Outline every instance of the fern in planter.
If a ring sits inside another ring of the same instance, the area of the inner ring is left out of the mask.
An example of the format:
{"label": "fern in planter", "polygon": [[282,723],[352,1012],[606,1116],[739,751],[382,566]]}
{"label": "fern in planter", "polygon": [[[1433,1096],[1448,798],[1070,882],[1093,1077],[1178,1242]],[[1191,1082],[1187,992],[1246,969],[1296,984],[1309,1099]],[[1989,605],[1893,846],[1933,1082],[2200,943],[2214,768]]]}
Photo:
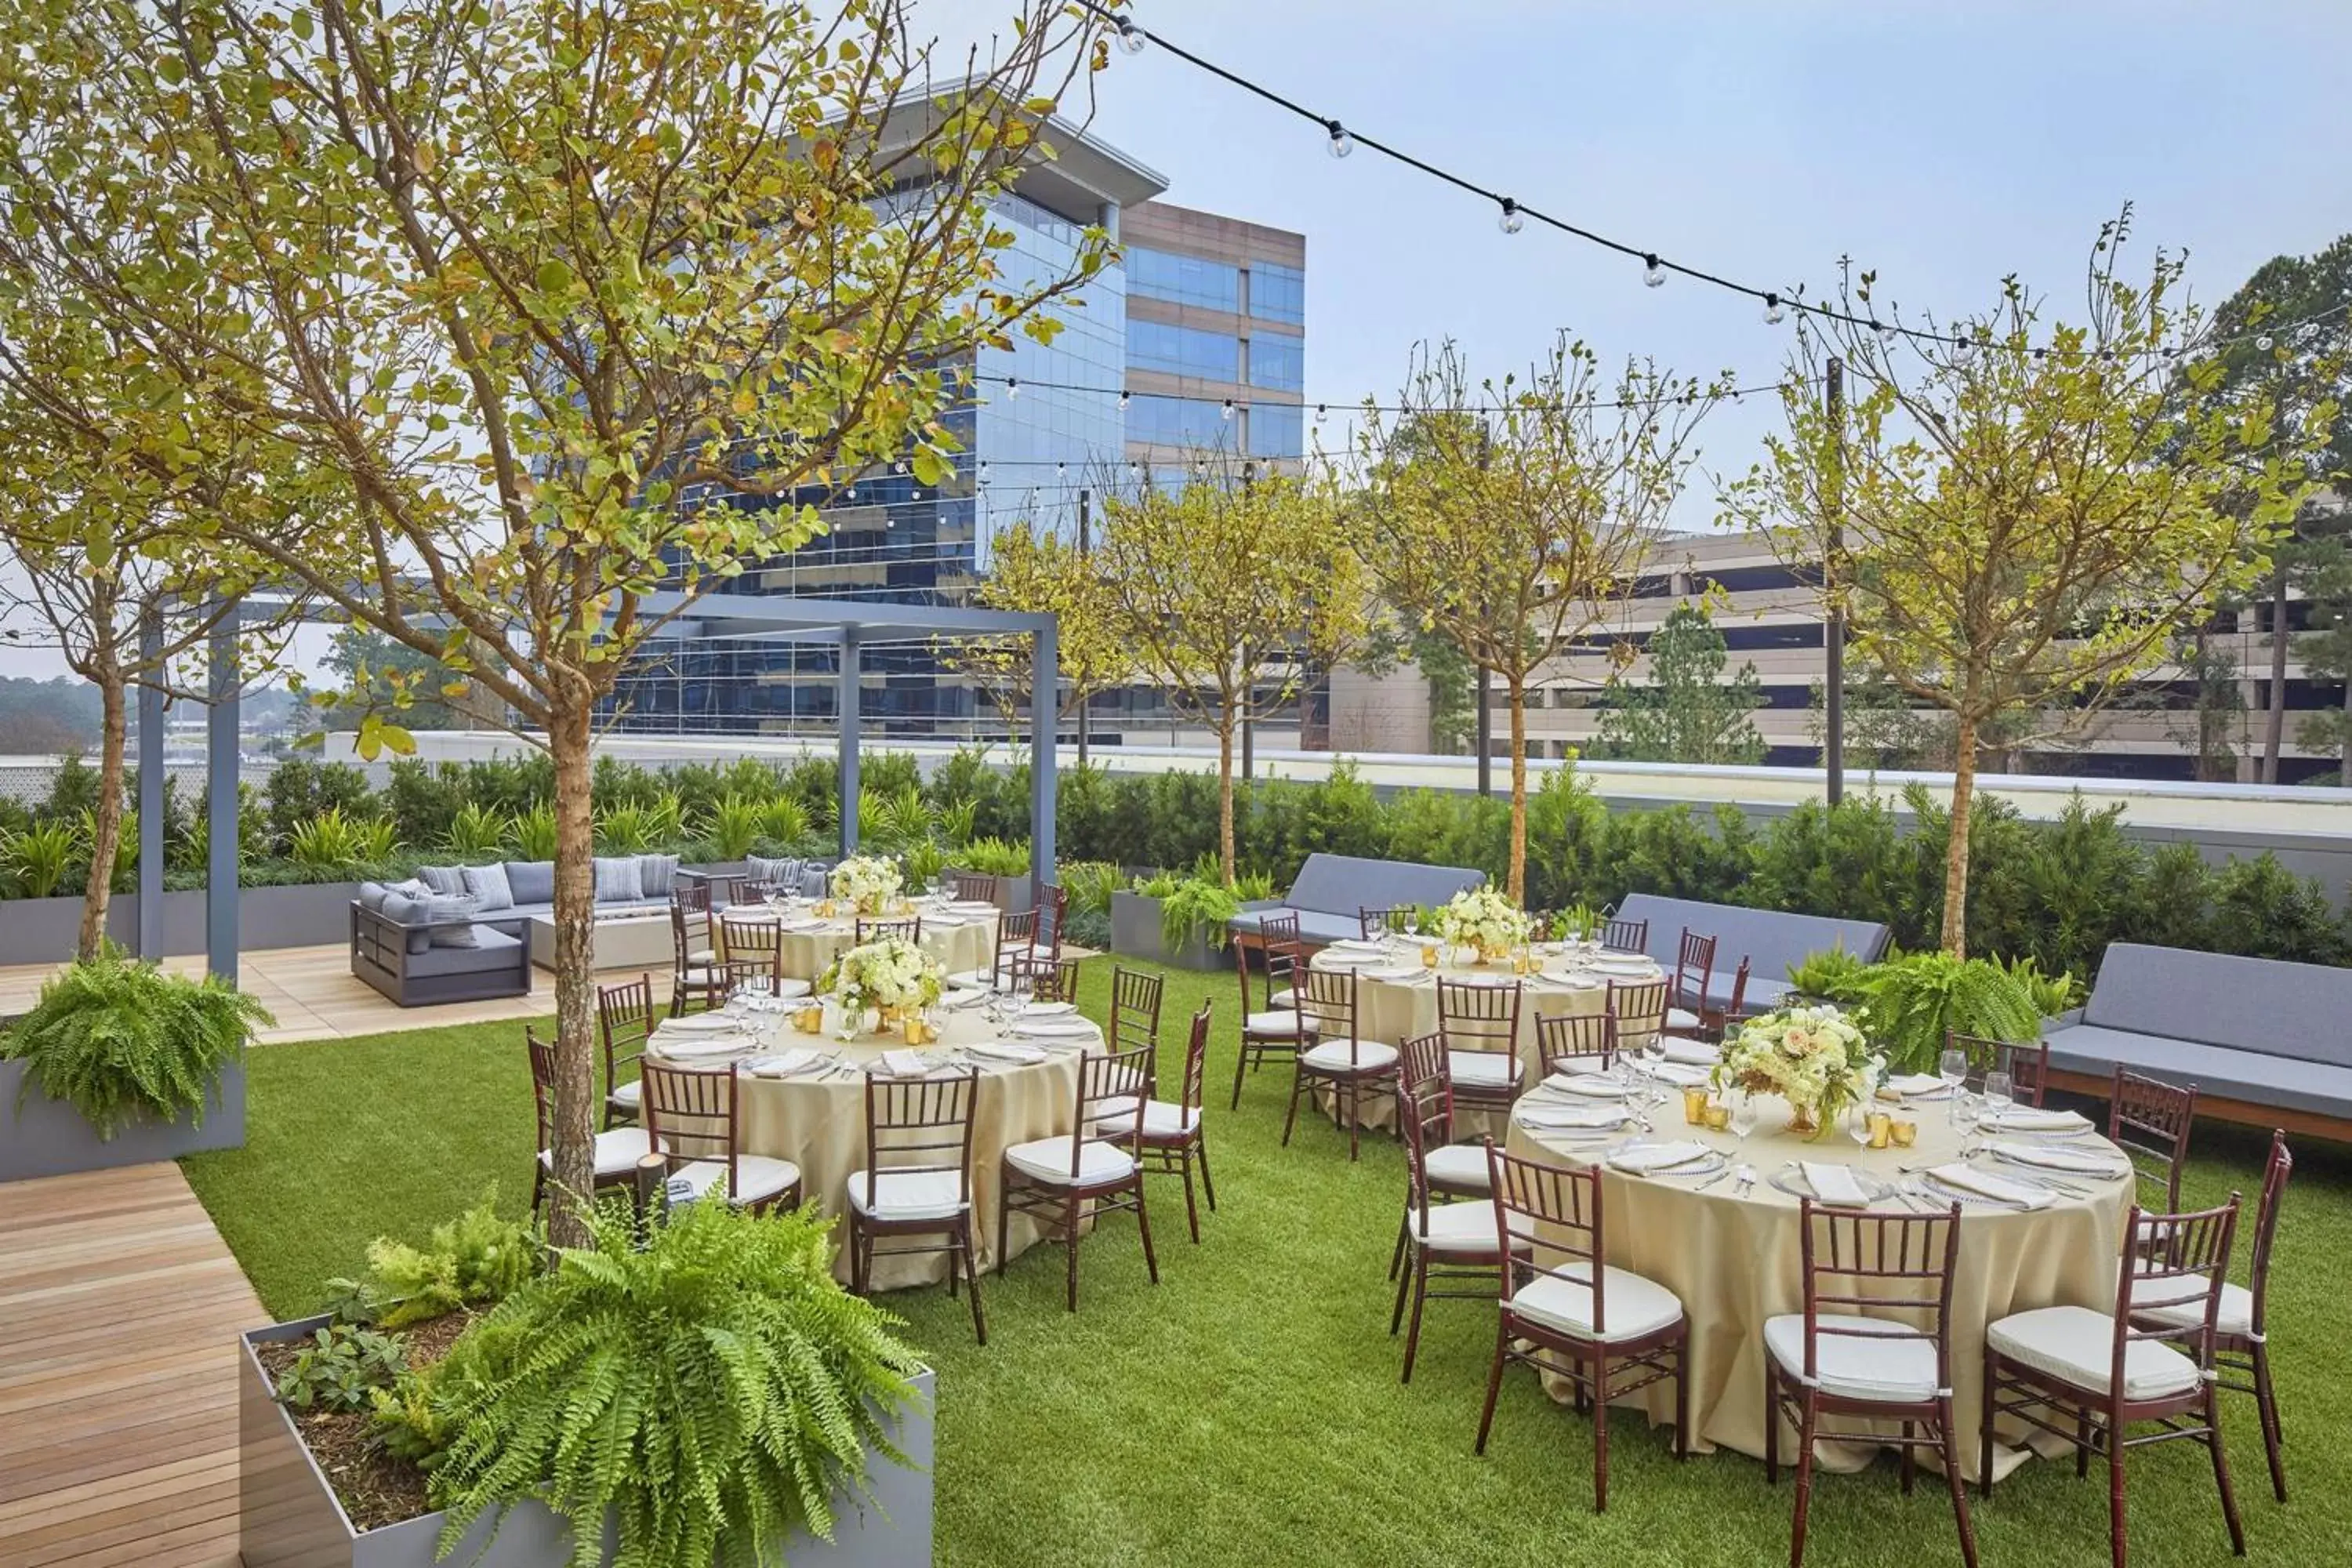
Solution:
{"label": "fern in planter", "polygon": [[1230,933],[1229,922],[1240,910],[1244,900],[1237,890],[1213,879],[1194,878],[1175,880],[1158,879],[1139,886],[1139,890],[1157,897],[1160,903],[1163,951],[1172,954],[1187,950],[1196,938],[1204,939],[1212,948],[1223,949]]}
{"label": "fern in planter", "polygon": [[899,1460],[882,1419],[909,1398],[919,1358],[889,1331],[896,1321],[834,1281],[826,1224],[808,1211],[755,1217],[705,1202],[685,1208],[645,1239],[624,1205],[606,1204],[590,1219],[591,1245],[561,1254],[553,1270],[530,1280],[465,1331],[441,1362],[411,1374],[377,1403],[379,1432],[389,1448],[427,1463],[431,1501],[449,1511],[445,1552],[482,1513],[518,1498],[540,1497],[573,1523],[576,1563],[594,1564],[607,1512],[618,1521],[618,1568],[773,1563],[792,1529],[831,1538],[836,1497],[863,1489],[869,1453]]}
{"label": "fern in planter", "polygon": [[200,1125],[206,1100],[225,1068],[238,1060],[253,1029],[275,1021],[256,999],[213,977],[198,981],[165,973],[152,962],[134,962],[110,943],[95,958],[68,965],[45,984],[37,1004],[0,1038],[0,1057],[22,1061],[26,1068],[18,1103],[37,1087],[49,1098],[73,1105],[105,1141],[142,1112],[166,1122],[185,1114]]}
{"label": "fern in planter", "polygon": [[1813,952],[1787,970],[1788,983],[1798,995],[1850,1006],[1864,1000],[1863,983],[1874,967],[1840,946]]}
{"label": "fern in planter", "polygon": [[2032,994],[2019,978],[1998,963],[1982,959],[1957,960],[1938,951],[1902,956],[1867,969],[1856,981],[1865,1031],[1898,1072],[1935,1071],[1947,1031],[2003,1042],[2024,1043],[2039,1038],[2041,1016]]}

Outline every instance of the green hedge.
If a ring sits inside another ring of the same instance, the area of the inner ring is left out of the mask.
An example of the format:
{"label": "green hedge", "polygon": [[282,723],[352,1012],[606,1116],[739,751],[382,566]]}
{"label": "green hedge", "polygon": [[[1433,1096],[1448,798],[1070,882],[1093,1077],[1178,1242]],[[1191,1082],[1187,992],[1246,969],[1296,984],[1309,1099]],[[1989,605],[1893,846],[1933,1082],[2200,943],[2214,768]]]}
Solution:
{"label": "green hedge", "polygon": [[[1529,901],[1538,909],[1611,905],[1633,891],[1885,921],[1903,948],[1933,947],[1939,926],[1947,817],[1939,803],[1916,787],[1900,802],[1869,797],[1830,809],[1811,803],[1758,829],[1734,807],[1611,810],[1570,769],[1548,773],[1529,808]],[[2315,880],[2292,876],[2270,855],[2210,868],[2186,844],[2150,847],[2123,833],[2120,806],[2095,810],[2078,798],[2053,822],[2027,821],[1998,800],[1981,799],[1971,826],[1970,950],[2089,975],[2107,942],[2123,940],[2331,964],[2352,962],[2352,928]],[[464,763],[394,761],[381,789],[354,766],[300,759],[282,763],[242,811],[246,885],[336,879],[354,872],[300,867],[284,858],[294,829],[329,809],[392,824],[400,850],[379,875],[450,858],[441,845],[464,807],[522,814],[551,801],[551,772],[541,755]],[[1325,782],[1244,784],[1236,806],[1240,861],[1285,886],[1317,851],[1475,867],[1501,879],[1509,846],[1506,802],[1444,791],[1408,790],[1383,800],[1345,763]],[[1134,868],[1186,868],[1216,852],[1216,779],[1205,772],[1115,773],[1092,767],[1066,769],[1058,781],[1057,839],[1061,858]],[[690,836],[657,847],[710,859],[691,832],[728,796],[799,798],[813,830],[807,849],[830,840],[838,787],[835,763],[817,756],[783,766],[754,759],[650,770],[606,757],[597,763],[593,788],[599,811],[677,798]],[[919,793],[932,807],[969,802],[977,838],[1027,838],[1029,772],[967,749],[943,762]],[[94,773],[70,765],[28,821],[73,820],[92,798]],[[919,784],[912,756],[887,752],[866,757],[860,780],[867,795],[889,799]],[[175,791],[167,799],[167,837],[176,849],[170,886],[202,885],[201,858],[176,854],[201,819]],[[60,892],[79,891],[87,865],[75,867]]]}

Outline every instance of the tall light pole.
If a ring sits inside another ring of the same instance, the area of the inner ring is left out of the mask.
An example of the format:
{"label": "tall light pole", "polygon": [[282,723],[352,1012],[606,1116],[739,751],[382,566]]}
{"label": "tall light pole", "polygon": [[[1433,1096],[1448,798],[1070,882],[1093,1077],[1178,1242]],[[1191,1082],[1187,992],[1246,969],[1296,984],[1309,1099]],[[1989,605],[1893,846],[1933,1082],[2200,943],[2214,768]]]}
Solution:
{"label": "tall light pole", "polygon": [[[1077,764],[1082,769],[1089,764],[1089,724],[1088,701],[1082,692],[1077,705],[1076,726]],[[1078,493],[1078,549],[1082,563],[1090,555],[1090,489],[1081,488]],[[1048,699],[1058,702],[1057,691]]]}
{"label": "tall light pole", "polygon": [[1843,653],[1845,621],[1837,578],[1843,547],[1843,459],[1844,404],[1843,366],[1841,359],[1833,355],[1827,363],[1826,405],[1832,444],[1827,501],[1830,512],[1826,558],[1822,565],[1830,596],[1829,612],[1824,624],[1825,741],[1823,754],[1826,801],[1832,807],[1842,802],[1843,784]]}

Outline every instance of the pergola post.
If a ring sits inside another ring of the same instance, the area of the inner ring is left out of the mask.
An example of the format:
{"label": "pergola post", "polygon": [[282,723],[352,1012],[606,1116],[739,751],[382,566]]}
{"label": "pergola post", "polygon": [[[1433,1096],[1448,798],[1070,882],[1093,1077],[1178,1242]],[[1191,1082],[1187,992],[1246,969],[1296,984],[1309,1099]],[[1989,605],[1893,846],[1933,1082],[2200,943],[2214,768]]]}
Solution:
{"label": "pergola post", "polygon": [[237,977],[238,949],[239,698],[236,616],[226,615],[211,634],[209,659],[207,778],[208,858],[206,898],[207,965],[210,973],[234,984]]}
{"label": "pergola post", "polygon": [[860,721],[862,660],[859,627],[848,624],[840,632],[837,709],[839,723],[838,764],[840,855],[845,858],[856,853],[858,845],[858,806],[860,796]]}
{"label": "pergola post", "polygon": [[1058,671],[1057,630],[1050,619],[1034,632],[1032,697],[1033,731],[1031,768],[1032,887],[1053,881],[1056,873],[1055,816],[1056,811],[1055,771],[1058,707]]}
{"label": "pergola post", "polygon": [[163,636],[160,614],[152,609],[143,616],[140,629],[142,667],[148,672],[150,683],[140,686],[137,695],[137,793],[138,835],[135,950],[142,960],[163,957],[165,804],[164,702],[158,668]]}

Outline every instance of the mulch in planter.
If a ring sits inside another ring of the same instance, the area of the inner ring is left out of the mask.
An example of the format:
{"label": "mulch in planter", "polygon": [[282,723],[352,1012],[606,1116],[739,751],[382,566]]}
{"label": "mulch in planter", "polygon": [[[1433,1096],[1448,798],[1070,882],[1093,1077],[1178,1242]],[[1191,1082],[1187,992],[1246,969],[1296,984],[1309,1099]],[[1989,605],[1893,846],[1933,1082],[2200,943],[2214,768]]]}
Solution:
{"label": "mulch in planter", "polygon": [[[385,1451],[375,1436],[372,1415],[288,1406],[284,1406],[323,1475],[333,1488],[355,1531],[363,1532],[433,1512],[425,1472],[411,1461]],[[417,1369],[440,1360],[473,1319],[462,1310],[388,1333],[401,1344],[408,1365]],[[273,1385],[310,1341],[308,1337],[254,1347]]]}

